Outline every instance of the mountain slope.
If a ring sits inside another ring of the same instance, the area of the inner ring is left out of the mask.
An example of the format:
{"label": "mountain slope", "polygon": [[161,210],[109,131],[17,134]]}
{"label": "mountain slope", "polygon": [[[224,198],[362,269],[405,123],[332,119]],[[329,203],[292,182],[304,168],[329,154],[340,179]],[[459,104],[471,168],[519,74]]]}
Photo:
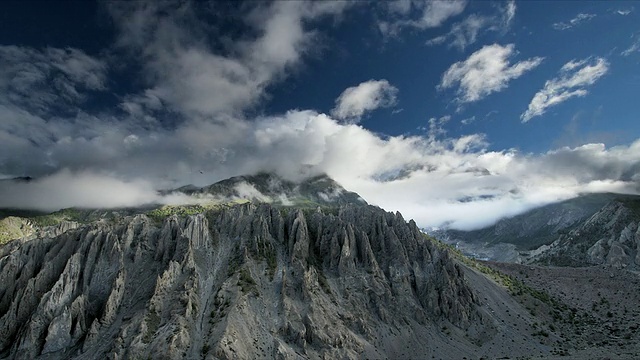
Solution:
{"label": "mountain slope", "polygon": [[542,340],[533,331],[540,320],[532,317],[507,291],[476,271],[450,258],[448,251],[424,237],[412,221],[407,224],[402,217],[371,206],[347,206],[327,212],[244,204],[183,217],[171,216],[160,222],[143,215],[130,216],[116,221],[99,221],[89,224],[63,223],[43,237],[17,240],[0,247],[0,356],[50,359],[127,358],[428,358],[484,356],[490,358],[515,354],[549,354],[555,334]]}
{"label": "mountain slope", "polygon": [[531,254],[536,254],[555,241],[581,226],[592,216],[613,201],[632,201],[640,196],[608,193],[582,195],[576,198],[530,210],[522,214],[509,218],[502,219],[493,225],[482,229],[470,231],[463,231],[443,229],[428,232],[433,236],[445,242],[456,246],[467,255],[480,259],[507,262],[526,262],[527,257]]}
{"label": "mountain slope", "polygon": [[567,232],[587,219],[609,202],[622,195],[610,193],[600,193],[583,195],[576,198],[536,208],[516,216],[499,220],[496,224],[479,230],[467,231],[448,230],[447,233],[450,238],[468,242],[490,245],[501,243],[515,244],[518,250],[529,250],[554,241],[559,234]]}
{"label": "mountain slope", "polygon": [[584,266],[602,264],[606,264],[618,267],[628,267],[633,270],[640,266],[640,197],[633,197],[627,196],[613,200],[577,227],[566,234],[561,235],[556,241],[533,252],[527,262],[561,266]]}

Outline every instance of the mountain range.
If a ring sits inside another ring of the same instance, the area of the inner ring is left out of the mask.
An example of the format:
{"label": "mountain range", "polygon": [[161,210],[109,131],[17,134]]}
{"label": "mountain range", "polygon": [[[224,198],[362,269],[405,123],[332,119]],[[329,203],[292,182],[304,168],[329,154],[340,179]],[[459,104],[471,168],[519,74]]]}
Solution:
{"label": "mountain range", "polygon": [[[520,275],[531,272],[533,278],[537,267],[512,264],[513,268],[472,260],[453,248],[423,233],[413,221],[371,205],[324,175],[294,183],[269,173],[232,178],[204,188],[191,186],[169,191],[187,194],[198,200],[213,198],[220,201],[179,206],[152,206],[135,209],[70,209],[42,215],[3,217],[13,231],[0,251],[0,358],[75,359],[208,359],[435,358],[484,359],[529,357],[546,358],[569,355],[585,358],[609,355],[613,350],[624,359],[640,356],[639,335],[612,327],[604,331],[598,322],[624,316],[629,326],[639,326],[640,302],[636,293],[625,294],[625,314],[597,312],[557,292],[539,286]],[[587,281],[607,270],[582,275],[584,286],[597,290],[601,283]],[[628,214],[613,208],[602,217],[615,213],[622,224]],[[567,235],[577,236],[586,228],[573,225]],[[619,251],[601,242],[608,255]],[[620,336],[623,347],[607,341]],[[572,249],[560,242],[556,249]],[[625,209],[635,202],[621,202]]]}

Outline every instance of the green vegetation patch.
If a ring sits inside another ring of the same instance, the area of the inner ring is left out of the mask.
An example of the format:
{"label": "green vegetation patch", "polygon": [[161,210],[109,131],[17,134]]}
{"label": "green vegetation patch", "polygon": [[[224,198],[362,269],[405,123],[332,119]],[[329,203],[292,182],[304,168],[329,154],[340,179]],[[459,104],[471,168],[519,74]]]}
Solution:
{"label": "green vegetation patch", "polygon": [[466,256],[452,245],[444,243],[425,234],[426,238],[439,248],[446,250],[455,258],[469,267],[475,269],[488,276],[496,282],[508,290],[511,295],[516,296],[528,296],[548,305],[555,310],[552,315],[556,319],[561,318],[560,312],[567,312],[569,309],[567,305],[559,301],[555,298],[551,296],[545,291],[537,290],[528,286],[521,281],[514,277],[503,273],[484,264],[479,261]]}
{"label": "green vegetation patch", "polygon": [[332,293],[330,285],[324,273],[320,270],[318,270],[317,273],[318,278],[318,282],[320,286],[325,293],[329,295],[332,295]]}
{"label": "green vegetation patch", "polygon": [[41,227],[54,226],[64,221],[87,222],[88,214],[89,211],[85,210],[81,210],[73,208],[63,209],[49,214],[33,217],[32,219],[34,223]]}
{"label": "green vegetation patch", "polygon": [[234,206],[248,203],[249,201],[242,199],[226,202],[218,202],[212,201],[199,204],[177,205],[165,205],[146,212],[146,215],[157,221],[162,221],[168,217],[175,215],[180,216],[180,217],[220,210]]}
{"label": "green vegetation patch", "polygon": [[12,240],[20,238],[26,236],[30,235],[33,231],[32,227],[27,219],[16,217],[11,216],[0,220],[0,246]]}
{"label": "green vegetation patch", "polygon": [[161,321],[161,319],[157,312],[153,309],[147,313],[145,320],[147,325],[146,331],[143,337],[143,343],[149,343],[153,340],[153,336],[159,328]]}
{"label": "green vegetation patch", "polygon": [[271,247],[266,246],[265,249],[265,258],[267,265],[267,271],[269,276],[272,281],[277,267],[277,255],[275,250]]}
{"label": "green vegetation patch", "polygon": [[106,220],[114,222],[121,218],[124,215],[130,215],[143,212],[143,210],[135,208],[109,209],[89,209],[67,208],[47,214],[36,216],[29,218],[39,227],[55,226],[64,221],[71,221],[85,224],[95,222],[95,221]]}
{"label": "green vegetation patch", "polygon": [[199,214],[218,207],[214,204],[210,204],[202,205],[198,204],[196,205],[166,205],[152,210],[147,212],[147,216],[155,220],[161,221],[173,215],[182,216],[186,216]]}
{"label": "green vegetation patch", "polygon": [[257,285],[255,281],[247,268],[243,268],[239,273],[238,284],[240,286],[243,293],[247,293],[252,292],[255,296],[259,295],[257,288]]}
{"label": "green vegetation patch", "polygon": [[[30,235],[40,228],[57,225],[64,221],[72,221],[82,223],[86,223],[109,217],[112,213],[108,211],[92,210],[88,210],[69,208],[46,214],[38,213],[24,213],[24,216],[9,216],[3,217],[0,221],[0,245],[9,241]],[[3,212],[8,213],[9,209]]]}

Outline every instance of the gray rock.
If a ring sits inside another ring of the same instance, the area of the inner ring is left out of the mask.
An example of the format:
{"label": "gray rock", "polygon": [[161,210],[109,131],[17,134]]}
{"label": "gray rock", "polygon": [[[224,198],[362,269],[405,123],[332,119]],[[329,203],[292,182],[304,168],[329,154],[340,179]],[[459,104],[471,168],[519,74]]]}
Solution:
{"label": "gray rock", "polygon": [[[286,359],[319,358],[406,357],[421,358],[442,353],[433,349],[440,347],[456,357],[470,356],[480,350],[492,356],[500,354],[498,320],[482,309],[481,297],[466,279],[462,265],[450,258],[449,253],[424,236],[412,221],[406,222],[399,213],[393,214],[371,206],[346,206],[331,210],[278,209],[268,205],[245,204],[185,217],[171,216],[159,224],[143,215],[129,216],[115,223],[100,221],[85,225],[76,224],[51,235],[33,238],[0,249],[0,357],[93,359],[164,358],[279,358]],[[523,349],[537,349],[540,345],[523,332],[518,338]],[[494,295],[505,291],[494,285],[482,285]],[[442,334],[442,328],[457,329],[449,335]]]}

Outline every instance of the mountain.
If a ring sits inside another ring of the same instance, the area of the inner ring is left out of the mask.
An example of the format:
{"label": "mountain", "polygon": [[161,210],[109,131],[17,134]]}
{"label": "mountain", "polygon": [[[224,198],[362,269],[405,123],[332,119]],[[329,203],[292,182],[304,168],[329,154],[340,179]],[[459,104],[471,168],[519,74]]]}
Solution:
{"label": "mountain", "polygon": [[[589,318],[586,314],[577,313],[536,292],[451,253],[445,246],[423,235],[413,222],[371,206],[344,205],[331,211],[274,207],[268,204],[240,204],[195,215],[172,215],[159,222],[143,214],[125,217],[115,222],[103,220],[86,224],[64,222],[49,228],[46,235],[13,241],[0,248],[0,358],[78,359],[99,358],[242,358],[457,358],[550,355],[560,346],[570,347],[564,339]],[[561,321],[552,325],[546,316],[531,313],[522,302],[536,307],[542,315],[556,310]]]}
{"label": "mountain", "polygon": [[445,242],[456,245],[467,254],[475,257],[508,262],[520,261],[521,254],[552,243],[561,236],[580,226],[598,211],[615,199],[634,198],[634,196],[609,193],[585,194],[575,198],[533,209],[519,215],[499,220],[496,224],[480,229],[471,231],[445,230],[432,231],[428,233]]}
{"label": "mountain", "polygon": [[358,357],[413,356],[428,343],[445,345],[447,340],[438,333],[441,327],[454,328],[461,340],[460,353],[471,353],[475,342],[486,342],[484,333],[497,331],[480,307],[480,301],[466,283],[460,267],[443,251],[425,239],[413,222],[406,223],[399,214],[392,214],[370,206],[350,206],[338,208],[336,214],[311,211],[277,209],[267,205],[241,204],[222,210],[179,218],[173,214],[160,224],[142,214],[111,223],[100,221],[85,225],[74,223],[48,237],[11,242],[0,249],[2,294],[0,301],[0,355],[11,357],[75,358],[102,357],[116,358],[285,357]]}
{"label": "mountain", "polygon": [[284,179],[275,174],[269,173],[260,173],[258,174],[233,177],[205,187],[199,187],[188,185],[171,191],[200,197],[208,195],[218,199],[243,200],[254,202],[266,202],[275,205],[306,207],[343,205],[344,204],[367,204],[358,194],[346,190],[342,186],[326,175],[318,175],[299,182],[295,182]]}
{"label": "mountain", "polygon": [[[191,215],[214,209],[244,202],[267,203],[277,206],[305,208],[323,207],[328,208],[347,204],[366,205],[366,201],[356,193],[347,190],[327,175],[319,175],[296,182],[286,180],[273,173],[261,173],[253,175],[237,176],[203,187],[188,185],[176,189],[159,191],[164,195],[179,193],[193,196],[193,204],[181,205],[167,205],[149,204],[133,208],[105,209],[90,209],[70,208],[48,213],[37,211],[17,209],[0,209],[0,244],[31,234],[44,227],[58,224],[62,221],[86,223],[108,218],[112,221],[121,217],[144,213],[155,219],[174,214],[179,215]],[[30,178],[14,178],[5,181],[31,181]]]}
{"label": "mountain", "polygon": [[625,196],[612,200],[588,219],[567,233],[561,235],[550,245],[542,247],[530,253],[527,263],[538,263],[559,266],[584,266],[604,264],[631,269],[640,268],[640,196]]}
{"label": "mountain", "polygon": [[[336,199],[346,196],[352,203],[326,203],[322,206],[284,206],[262,202],[222,203],[212,207],[192,206],[166,208],[111,210],[67,210],[33,218],[30,233],[0,246],[0,358],[59,359],[188,359],[457,358],[549,357],[559,355],[610,354],[610,348],[592,339],[617,335],[604,335],[588,309],[576,308],[493,267],[468,259],[450,247],[422,233],[413,221],[406,221],[400,213],[391,213],[363,203],[356,194],[340,190]],[[308,199],[336,184],[325,176],[302,184],[272,186],[270,175],[260,182],[253,177],[238,177],[217,186],[193,189],[193,194],[220,194],[236,196],[237,184],[249,183],[262,194],[299,194]],[[624,353],[637,358],[639,338],[633,334],[618,341],[629,347]],[[631,316],[628,326],[637,326]]]}

